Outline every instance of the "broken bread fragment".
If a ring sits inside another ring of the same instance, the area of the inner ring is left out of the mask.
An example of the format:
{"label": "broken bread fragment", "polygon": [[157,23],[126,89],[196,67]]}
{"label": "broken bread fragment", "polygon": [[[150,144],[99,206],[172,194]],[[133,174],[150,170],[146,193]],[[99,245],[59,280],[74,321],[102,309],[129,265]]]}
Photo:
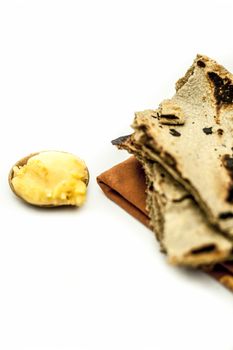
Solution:
{"label": "broken bread fragment", "polygon": [[149,148],[136,142],[133,135],[119,138],[113,141],[114,145],[135,155],[144,168],[147,180],[147,209],[149,214],[151,226],[161,245],[161,249],[167,254],[169,263],[176,265],[197,266],[215,263],[225,260],[230,256],[232,249],[232,241],[222,236],[217,229],[208,224],[203,213],[184,187],[177,182],[154,158]]}
{"label": "broken bread fragment", "polygon": [[157,113],[158,118],[161,125],[183,125],[185,121],[185,116],[183,111],[179,105],[175,103],[170,100],[164,100],[160,105],[158,110]]}
{"label": "broken bread fragment", "polygon": [[[163,233],[161,239],[162,246],[165,248],[168,258],[168,260],[171,264],[196,266],[210,264],[226,260],[230,256],[232,248],[232,243],[221,235],[218,231],[209,225],[206,221],[201,211],[187,192],[183,194],[183,188],[180,187],[178,183],[171,179],[170,175],[165,173],[158,163],[150,164],[145,161],[144,168],[151,185],[148,195],[147,207],[152,219],[159,214],[153,214],[155,200],[161,206],[159,211],[163,221]],[[149,199],[151,196],[151,206]]]}
{"label": "broken bread fragment", "polygon": [[134,138],[139,145],[149,147],[154,157],[166,170],[169,174],[185,187],[187,191],[191,193],[205,214],[208,221],[216,226],[223,232],[233,238],[233,75],[216,62],[205,56],[198,55],[193,64],[184,77],[179,80],[176,85],[176,93],[169,101],[169,108],[180,108],[185,118],[183,124],[171,126],[167,123],[161,124],[161,107],[156,111],[147,111],[136,113],[133,125],[135,133]]}
{"label": "broken bread fragment", "polygon": [[81,206],[85,201],[89,175],[88,170],[84,161],[69,153],[56,151],[44,151],[39,153],[35,153],[22,159],[13,166],[9,175],[9,183],[11,188],[16,195],[28,203],[38,206],[47,207],[51,207],[68,205],[73,206]]}

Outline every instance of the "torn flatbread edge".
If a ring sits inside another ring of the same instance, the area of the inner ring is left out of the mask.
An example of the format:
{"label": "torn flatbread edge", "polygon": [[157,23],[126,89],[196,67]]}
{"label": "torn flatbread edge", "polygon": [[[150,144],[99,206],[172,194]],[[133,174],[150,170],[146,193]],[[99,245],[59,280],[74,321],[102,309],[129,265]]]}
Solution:
{"label": "torn flatbread edge", "polygon": [[[150,150],[144,147],[143,151],[133,143],[130,135],[116,139],[112,143],[120,149],[124,149],[133,154],[141,163],[145,171],[147,182],[147,209],[149,214],[151,227],[156,236],[157,239],[160,243],[162,252],[168,253],[168,250],[163,241],[164,235],[163,228],[164,230],[164,220],[161,209],[160,197],[153,188],[153,163],[157,163],[156,160],[152,160],[153,154],[151,158]],[[228,243],[226,249],[213,249],[213,251],[208,251],[208,247],[213,246],[216,248],[217,240],[213,238],[213,243],[208,243],[208,246],[202,245],[193,247],[186,254],[181,256],[174,254],[168,254],[168,262],[174,265],[183,265],[196,267],[202,265],[206,265],[220,262],[228,259],[231,255],[232,247],[232,243],[221,235],[214,227],[213,229],[213,234],[218,236],[222,242]],[[163,170],[166,174],[166,170],[160,165],[159,165]],[[198,205],[194,202],[193,201],[194,206]]]}

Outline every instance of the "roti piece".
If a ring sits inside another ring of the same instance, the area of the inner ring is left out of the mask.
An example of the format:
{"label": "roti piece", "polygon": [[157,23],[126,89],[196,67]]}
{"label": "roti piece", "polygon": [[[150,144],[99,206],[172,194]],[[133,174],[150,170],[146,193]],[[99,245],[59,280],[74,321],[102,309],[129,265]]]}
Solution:
{"label": "roti piece", "polygon": [[160,242],[162,250],[167,253],[169,262],[173,264],[195,266],[219,262],[227,259],[230,255],[232,248],[232,242],[224,237],[214,228],[207,223],[202,212],[184,187],[171,177],[162,166],[152,160],[154,154],[145,146],[138,148],[132,141],[131,137],[126,136],[118,139],[112,142],[119,147],[117,148],[125,149],[134,154],[143,165],[147,179],[147,209],[149,213],[152,228]]}
{"label": "roti piece", "polygon": [[135,130],[134,141],[139,145],[150,148],[154,158],[178,181],[194,196],[209,221],[231,237],[233,236],[233,76],[225,69],[214,61],[205,56],[198,55],[193,64],[184,77],[177,82],[175,96],[170,100],[164,100],[156,111],[146,111],[137,113],[133,125]]}

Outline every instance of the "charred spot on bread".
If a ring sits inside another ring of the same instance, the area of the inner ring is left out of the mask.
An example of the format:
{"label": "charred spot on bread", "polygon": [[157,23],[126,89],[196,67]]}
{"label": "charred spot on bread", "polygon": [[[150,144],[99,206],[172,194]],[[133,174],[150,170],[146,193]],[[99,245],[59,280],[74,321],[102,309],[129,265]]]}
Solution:
{"label": "charred spot on bread", "polygon": [[231,80],[227,77],[223,78],[218,75],[217,73],[213,72],[208,72],[208,76],[214,86],[214,96],[218,105],[223,104],[232,104],[233,102],[233,85]]}
{"label": "charred spot on bread", "polygon": [[202,60],[198,60],[197,63],[197,65],[201,68],[205,68],[206,66],[206,65]]}
{"label": "charred spot on bread", "polygon": [[233,213],[229,211],[225,212],[223,212],[219,214],[219,219],[225,220],[228,219],[233,218]]}
{"label": "charred spot on bread", "polygon": [[224,130],[220,128],[216,130],[218,131],[217,132],[219,136],[223,135],[224,131]]}
{"label": "charred spot on bread", "polygon": [[233,176],[233,157],[229,157],[231,156],[229,154],[225,154],[223,157],[223,164],[228,171],[232,173],[231,175]]}
{"label": "charred spot on bread", "polygon": [[185,123],[181,121],[180,121],[179,117],[174,114],[162,114],[157,118],[161,121],[162,125],[168,125],[173,126],[182,125]]}
{"label": "charred spot on bread", "polygon": [[209,253],[214,251],[215,249],[216,251],[216,247],[215,244],[210,244],[206,245],[200,248],[194,249],[192,249],[191,253],[195,255],[196,254]]}
{"label": "charred spot on bread", "polygon": [[233,184],[231,184],[228,190],[228,192],[227,196],[226,201],[230,203],[233,203]]}
{"label": "charred spot on bread", "polygon": [[177,137],[181,136],[181,133],[179,132],[175,129],[169,129],[171,135]]}
{"label": "charred spot on bread", "polygon": [[111,141],[112,145],[119,145],[126,141],[131,135],[124,135],[126,136],[122,136],[115,139]]}
{"label": "charred spot on bread", "polygon": [[202,129],[205,134],[208,135],[212,134],[213,133],[212,128],[213,127],[206,127]]}
{"label": "charred spot on bread", "polygon": [[161,114],[159,117],[159,118],[163,119],[176,120],[180,118],[173,114]]}

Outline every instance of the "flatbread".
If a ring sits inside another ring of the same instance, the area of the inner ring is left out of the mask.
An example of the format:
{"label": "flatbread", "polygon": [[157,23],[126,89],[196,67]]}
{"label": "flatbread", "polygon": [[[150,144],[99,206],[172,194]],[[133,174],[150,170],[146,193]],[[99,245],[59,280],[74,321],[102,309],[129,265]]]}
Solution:
{"label": "flatbread", "polygon": [[163,101],[157,110],[150,110],[137,113],[133,125],[135,132],[133,136],[134,141],[139,145],[149,147],[154,158],[179,182],[190,192],[206,215],[206,219],[228,235],[233,237],[233,75],[214,61],[205,56],[198,55],[193,64],[184,77],[177,82],[175,96],[170,100]]}
{"label": "flatbread", "polygon": [[153,154],[146,146],[138,147],[132,141],[132,137],[126,136],[118,139],[112,142],[119,147],[117,148],[125,149],[136,156],[143,166],[147,177],[147,207],[149,214],[152,228],[161,245],[162,251],[167,252],[168,260],[171,264],[180,265],[196,266],[210,264],[225,260],[229,257],[232,249],[232,242],[224,237],[214,228],[207,223],[203,214],[193,199],[181,184],[172,178],[160,164],[153,160]]}

